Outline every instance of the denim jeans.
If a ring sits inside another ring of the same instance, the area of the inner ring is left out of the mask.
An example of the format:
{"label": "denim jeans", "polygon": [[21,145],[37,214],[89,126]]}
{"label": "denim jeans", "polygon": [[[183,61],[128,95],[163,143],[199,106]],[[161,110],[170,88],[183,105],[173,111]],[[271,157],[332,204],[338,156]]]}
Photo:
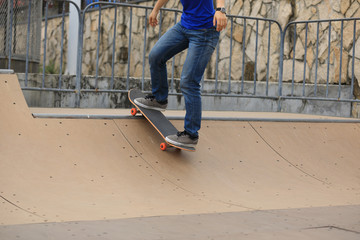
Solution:
{"label": "denim jeans", "polygon": [[206,67],[217,44],[219,39],[219,32],[216,31],[215,27],[208,29],[192,30],[184,28],[180,23],[178,23],[167,31],[158,41],[152,49],[149,55],[149,59],[152,87],[152,92],[158,102],[167,100],[168,94],[168,82],[166,62],[179,52],[188,49],[187,55],[182,70],[180,84],[180,88],[185,100],[185,105],[186,113],[185,117],[184,128],[191,136],[196,137],[201,126],[201,100],[200,83]]}

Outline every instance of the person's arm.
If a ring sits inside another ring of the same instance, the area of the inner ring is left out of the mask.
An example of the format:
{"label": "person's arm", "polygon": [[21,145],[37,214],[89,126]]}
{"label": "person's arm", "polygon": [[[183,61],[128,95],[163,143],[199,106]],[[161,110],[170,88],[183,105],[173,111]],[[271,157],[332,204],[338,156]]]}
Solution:
{"label": "person's arm", "polygon": [[[213,21],[213,25],[217,27],[216,29],[217,31],[221,31],[221,30],[225,29],[225,28],[227,24],[227,19],[226,14],[219,11],[216,11],[214,17]],[[225,8],[225,0],[217,0],[216,8]]]}
{"label": "person's arm", "polygon": [[153,9],[149,17],[149,24],[153,27],[154,27],[158,24],[157,17],[158,14],[161,8],[162,7],[169,1],[167,0],[158,0]]}

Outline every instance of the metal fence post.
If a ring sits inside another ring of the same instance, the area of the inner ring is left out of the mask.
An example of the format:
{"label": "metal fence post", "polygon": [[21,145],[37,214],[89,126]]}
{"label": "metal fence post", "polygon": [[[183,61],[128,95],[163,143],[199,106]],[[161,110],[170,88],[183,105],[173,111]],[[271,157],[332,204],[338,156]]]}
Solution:
{"label": "metal fence post", "polygon": [[27,88],[28,84],[28,74],[29,56],[29,48],[30,30],[31,14],[31,10],[32,0],[29,0],[28,18],[27,32],[26,49],[26,59],[25,76],[25,85]]}
{"label": "metal fence post", "polygon": [[7,38],[9,42],[8,43],[8,55],[8,69],[11,69],[12,54],[12,50],[13,30],[12,32],[13,26],[13,21],[14,9],[14,5],[13,0],[10,0],[10,25],[9,29],[10,35],[9,33],[9,38]]}
{"label": "metal fence post", "polygon": [[77,5],[75,5],[78,10],[79,22],[78,32],[79,36],[78,41],[77,62],[76,70],[77,70],[75,86],[75,107],[80,107],[80,100],[81,88],[82,68],[82,61],[83,41],[83,31],[85,20],[85,10],[82,14],[81,12]]}
{"label": "metal fence post", "polygon": [[284,47],[286,28],[287,30],[288,24],[282,32],[281,30],[280,48],[280,55],[279,68],[279,72],[278,89],[278,106],[277,111],[280,112],[281,112],[282,91],[283,77],[283,64],[284,56],[283,58],[284,52]]}

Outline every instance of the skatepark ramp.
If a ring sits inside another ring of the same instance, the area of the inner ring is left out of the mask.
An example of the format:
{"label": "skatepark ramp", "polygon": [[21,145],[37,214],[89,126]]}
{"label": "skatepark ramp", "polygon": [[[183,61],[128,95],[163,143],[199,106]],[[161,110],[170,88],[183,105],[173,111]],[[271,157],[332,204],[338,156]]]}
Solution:
{"label": "skatepark ramp", "polygon": [[[16,75],[0,75],[0,239],[360,239],[360,123],[324,122],[225,121],[203,120],[198,148],[195,153],[176,150],[160,151],[161,136],[143,118],[107,119],[84,119],[34,118],[25,101]],[[181,129],[183,121],[173,120],[174,125]]]}

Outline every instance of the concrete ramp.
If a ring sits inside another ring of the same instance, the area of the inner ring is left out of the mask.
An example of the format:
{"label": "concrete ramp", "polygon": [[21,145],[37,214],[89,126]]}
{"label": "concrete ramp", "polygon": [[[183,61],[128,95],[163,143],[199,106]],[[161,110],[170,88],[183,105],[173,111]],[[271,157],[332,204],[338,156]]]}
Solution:
{"label": "concrete ramp", "polygon": [[[196,153],[174,150],[163,152],[158,148],[162,138],[143,118],[123,119],[45,119],[33,118],[22,94],[16,75],[0,75],[0,239],[320,239],[360,239],[360,123],[212,121],[204,120]],[[174,124],[181,130],[183,121],[173,120]]]}

